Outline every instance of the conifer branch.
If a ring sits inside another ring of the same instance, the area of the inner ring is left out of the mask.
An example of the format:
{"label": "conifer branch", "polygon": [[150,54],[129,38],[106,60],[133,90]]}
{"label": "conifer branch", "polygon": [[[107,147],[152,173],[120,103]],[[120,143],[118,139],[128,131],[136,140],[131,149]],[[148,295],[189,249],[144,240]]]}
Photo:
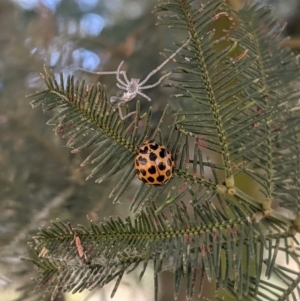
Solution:
{"label": "conifer branch", "polygon": [[[249,266],[253,260],[257,263],[254,274],[261,269],[259,263],[263,261],[263,252],[257,252],[270,243],[268,265],[276,260],[277,252],[272,250],[272,244],[274,240],[278,242],[292,236],[285,224],[279,225],[266,220],[262,223],[269,229],[268,233],[262,233],[259,225],[251,222],[249,217],[242,218],[237,207],[233,207],[224,214],[218,209],[210,204],[197,205],[193,207],[193,218],[188,212],[188,208],[183,204],[179,206],[170,207],[172,218],[168,218],[162,213],[156,214],[155,206],[148,207],[141,211],[140,215],[133,219],[110,218],[98,226],[90,220],[90,229],[80,225],[76,228],[71,229],[59,220],[55,221],[49,228],[41,228],[39,233],[35,237],[32,246],[38,256],[38,260],[31,260],[38,267],[40,276],[40,283],[49,286],[55,286],[53,294],[68,291],[74,292],[103,285],[117,278],[116,289],[124,273],[135,270],[141,263],[145,264],[141,276],[149,262],[155,262],[154,268],[156,274],[165,269],[172,270],[176,273],[175,282],[180,281],[186,277],[191,279],[195,276],[192,271],[199,269],[207,276],[210,281],[215,277],[226,287],[225,283],[234,281],[235,285],[239,285],[240,281],[251,276],[249,269],[242,268],[242,262],[246,261]],[[189,297],[193,296],[195,283],[191,286]],[[226,265],[225,275],[222,271]],[[247,250],[245,255],[242,250]]]}
{"label": "conifer branch", "polygon": [[[254,98],[255,103],[262,103],[257,108],[257,114],[266,116],[255,125],[257,134],[266,138],[259,145],[244,156],[247,161],[252,162],[244,171],[262,186],[262,190],[266,199],[264,210],[270,210],[271,202],[278,199],[278,195],[284,198],[279,201],[285,207],[290,207],[298,204],[299,196],[294,194],[294,185],[299,185],[299,140],[297,134],[299,123],[299,113],[291,113],[290,108],[294,106],[295,95],[290,92],[296,82],[300,77],[300,70],[295,55],[289,50],[281,47],[282,39],[282,26],[275,20],[269,7],[247,1],[244,6],[238,13],[239,27],[231,31],[230,35],[232,40],[239,43],[242,48],[247,50],[249,55],[256,58],[252,70],[260,79],[258,84],[262,93]],[[284,179],[291,179],[291,184],[283,184]]]}
{"label": "conifer branch", "polygon": [[[157,299],[158,286],[157,274],[166,269],[174,272],[174,292],[177,297],[182,279],[186,279],[188,300],[197,293],[201,296],[204,280],[215,281],[217,292],[222,288],[239,300],[285,300],[290,297],[295,298],[294,290],[300,288],[297,274],[277,264],[278,253],[285,252],[287,264],[290,257],[298,263],[298,253],[290,251],[296,232],[300,232],[300,194],[299,109],[297,104],[300,93],[294,85],[300,78],[298,60],[289,50],[281,49],[281,28],[267,8],[248,1],[240,12],[234,13],[220,0],[212,1],[204,6],[194,7],[191,0],[159,0],[155,11],[168,13],[159,17],[159,23],[190,33],[190,41],[176,59],[178,66],[169,85],[177,88],[189,106],[188,110],[182,109],[176,113],[165,144],[177,161],[173,176],[165,185],[154,187],[141,182],[131,202],[130,209],[135,215],[131,218],[110,218],[97,225],[91,221],[89,229],[81,225],[75,228],[58,220],[48,228],[41,228],[31,245],[38,257],[31,261],[38,267],[40,277],[39,284],[54,287],[53,296],[66,291],[76,292],[101,286],[115,279],[114,295],[123,276],[142,265],[141,278],[150,262],[154,266],[155,294]],[[75,153],[92,146],[96,147],[82,164],[97,163],[88,179],[101,172],[106,164],[112,164],[110,171],[96,179],[97,184],[125,168],[124,174],[110,195],[116,203],[135,176],[133,162],[140,145],[147,139],[154,139],[162,143],[161,124],[168,113],[166,107],[156,127],[150,131],[151,111],[141,116],[138,100],[136,104],[137,115],[133,121],[123,120],[108,106],[105,88],[99,83],[95,86],[86,85],[68,77],[66,87],[62,74],[59,85],[53,74],[46,70],[45,81],[48,89],[36,94],[32,106],[43,105],[45,110],[57,110],[50,122],[55,124],[57,133],[69,138],[67,145],[75,148],[71,151]],[[243,172],[257,183],[263,196],[256,199],[235,186],[235,176]],[[219,39],[215,38],[214,22],[221,17],[233,21],[232,15],[238,23]],[[279,290],[276,285],[268,286],[263,277],[263,270],[268,278],[278,275],[287,287]],[[296,215],[289,219],[271,207],[275,200]],[[217,164],[202,155],[203,148],[220,155],[223,163]],[[195,292],[197,271],[200,272],[199,291]],[[142,134],[138,129],[143,121]],[[182,200],[190,201],[188,207]]]}
{"label": "conifer branch", "polygon": [[[237,154],[248,152],[259,144],[264,138],[262,137],[249,141],[245,135],[245,131],[253,130],[253,123],[258,122],[258,117],[252,109],[255,104],[251,98],[260,93],[257,84],[259,78],[254,76],[245,80],[243,74],[251,70],[254,58],[246,55],[235,60],[229,60],[231,53],[237,48],[237,43],[233,42],[230,46],[223,46],[223,40],[213,40],[215,31],[210,28],[219,17],[229,17],[223,5],[224,1],[213,1],[204,6],[194,9],[189,1],[182,0],[178,1],[173,1],[159,1],[156,11],[167,11],[171,14],[159,17],[159,23],[178,29],[190,31],[191,39],[189,45],[185,47],[187,54],[181,55],[182,59],[176,61],[184,67],[177,67],[177,72],[183,74],[182,78],[171,78],[179,83],[173,86],[185,92],[181,95],[197,103],[195,112],[180,113],[182,118],[177,121],[178,130],[185,134],[197,138],[204,136],[202,147],[218,153],[222,156],[226,180],[232,178],[234,166],[240,158]],[[242,93],[246,89],[251,92],[250,97],[242,97]],[[214,51],[216,45],[222,49],[218,52]],[[174,13],[177,17],[174,22]],[[242,125],[244,129],[240,130]]]}

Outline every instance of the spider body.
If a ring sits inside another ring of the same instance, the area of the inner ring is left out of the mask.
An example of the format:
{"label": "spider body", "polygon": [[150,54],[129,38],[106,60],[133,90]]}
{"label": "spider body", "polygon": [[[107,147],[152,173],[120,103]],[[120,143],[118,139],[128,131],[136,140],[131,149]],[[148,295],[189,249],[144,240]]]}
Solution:
{"label": "spider body", "polygon": [[110,102],[113,103],[123,102],[127,102],[135,98],[137,94],[141,93],[140,92],[139,87],[139,82],[140,80],[136,78],[132,78],[129,83],[125,85],[127,86],[123,86],[118,83],[117,82],[117,87],[121,89],[126,90],[121,97],[117,97],[113,96],[110,98]]}
{"label": "spider body", "polygon": [[130,82],[129,82],[124,86],[123,86],[118,83],[117,82],[117,87],[119,87],[121,89],[125,90],[129,93],[131,94],[135,94],[134,98],[136,95],[139,90],[139,85],[140,79],[135,78],[131,78]]}
{"label": "spider body", "polygon": [[165,184],[172,176],[175,166],[175,161],[172,155],[168,149],[164,146],[152,141],[145,141],[140,147],[136,155],[135,160],[135,168],[139,179],[144,182],[151,186],[161,186]]}

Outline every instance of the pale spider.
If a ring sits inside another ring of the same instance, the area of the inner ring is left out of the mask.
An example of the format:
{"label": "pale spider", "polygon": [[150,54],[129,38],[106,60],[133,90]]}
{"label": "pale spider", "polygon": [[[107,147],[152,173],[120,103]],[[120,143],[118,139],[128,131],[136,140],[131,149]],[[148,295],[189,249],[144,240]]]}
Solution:
{"label": "pale spider", "polygon": [[[117,87],[125,91],[122,96],[113,96],[110,98],[110,102],[113,106],[114,109],[118,108],[120,119],[123,120],[136,113],[135,111],[123,116],[121,108],[124,104],[133,99],[138,95],[140,95],[149,101],[152,99],[141,91],[143,90],[150,89],[157,86],[161,83],[163,79],[170,75],[173,72],[169,72],[160,77],[160,78],[156,83],[149,85],[145,85],[148,80],[156,73],[166,64],[177,55],[181,49],[182,49],[190,42],[190,38],[180,47],[160,65],[146,76],[144,80],[140,82],[140,79],[136,78],[131,78],[129,82],[126,72],[120,70],[124,62],[123,60],[119,65],[116,71],[90,72],[92,73],[102,75],[112,74],[116,74],[117,84],[116,82]],[[122,73],[124,80],[119,77]]]}

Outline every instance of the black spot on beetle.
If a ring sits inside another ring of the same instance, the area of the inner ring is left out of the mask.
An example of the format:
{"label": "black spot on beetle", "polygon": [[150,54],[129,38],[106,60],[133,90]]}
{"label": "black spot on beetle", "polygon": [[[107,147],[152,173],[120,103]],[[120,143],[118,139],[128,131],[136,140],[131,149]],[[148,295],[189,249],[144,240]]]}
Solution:
{"label": "black spot on beetle", "polygon": [[169,176],[171,175],[171,171],[169,170],[166,171],[166,176],[170,177]]}
{"label": "black spot on beetle", "polygon": [[135,162],[137,167],[139,166],[139,163],[137,159],[136,160]]}
{"label": "black spot on beetle", "polygon": [[140,149],[140,153],[143,154],[147,154],[149,151],[148,147],[146,145],[145,147]]}
{"label": "black spot on beetle", "polygon": [[149,158],[151,161],[155,161],[157,159],[157,155],[154,153],[150,153]]}
{"label": "black spot on beetle", "polygon": [[147,163],[147,159],[142,157],[141,155],[138,159],[138,160],[141,165],[146,165]]}
{"label": "black spot on beetle", "polygon": [[154,178],[152,177],[148,177],[147,180],[148,182],[153,183],[154,182]]}
{"label": "black spot on beetle", "polygon": [[136,169],[137,176],[138,175],[140,174],[140,170],[138,169]]}
{"label": "black spot on beetle", "polygon": [[163,148],[162,148],[159,153],[159,154],[161,158],[165,158],[167,155],[167,153],[165,149]]}
{"label": "black spot on beetle", "polygon": [[150,147],[150,149],[155,150],[156,150],[160,147],[159,146],[157,143],[153,143],[149,145]]}
{"label": "black spot on beetle", "polygon": [[146,170],[142,169],[140,171],[143,176],[146,176]]}
{"label": "black spot on beetle", "polygon": [[157,177],[157,181],[159,182],[163,182],[165,178],[163,175],[161,175]]}
{"label": "black spot on beetle", "polygon": [[164,170],[166,169],[166,165],[162,162],[161,161],[158,165],[159,170],[163,171]]}
{"label": "black spot on beetle", "polygon": [[155,174],[156,172],[156,167],[154,166],[152,166],[148,168],[148,172],[151,174]]}
{"label": "black spot on beetle", "polygon": [[170,157],[167,161],[167,165],[170,166],[171,166],[172,161],[171,161]]}

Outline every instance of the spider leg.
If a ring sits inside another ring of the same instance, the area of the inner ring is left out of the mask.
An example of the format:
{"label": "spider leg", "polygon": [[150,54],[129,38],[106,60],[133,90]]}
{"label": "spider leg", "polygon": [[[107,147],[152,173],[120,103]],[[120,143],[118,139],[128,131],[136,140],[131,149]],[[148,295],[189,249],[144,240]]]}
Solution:
{"label": "spider leg", "polygon": [[[126,87],[128,83],[128,81],[126,74],[126,71],[121,71],[120,71],[121,66],[123,65],[124,61],[121,61],[121,62],[118,67],[116,75],[116,78],[118,82],[119,83]],[[127,83],[124,82],[120,77],[121,72],[122,72],[123,75],[125,80]]]}
{"label": "spider leg", "polygon": [[[86,70],[82,68],[77,68],[75,71],[79,70],[87,73],[99,75],[111,75],[116,74],[117,81],[124,86],[127,86],[129,83],[129,81],[127,77],[126,71],[122,71],[120,70],[122,65],[123,65],[124,61],[122,61],[119,65],[117,69],[117,71],[103,71],[97,72]],[[120,78],[120,75],[123,75],[125,82]]]}
{"label": "spider leg", "polygon": [[121,89],[126,90],[127,90],[127,86],[124,86],[118,83],[117,82],[116,86]]}
{"label": "spider leg", "polygon": [[156,73],[166,64],[178,54],[181,49],[182,49],[190,42],[190,38],[180,47],[170,56],[160,65],[155,69],[149,73],[146,77],[139,85],[140,87],[148,81],[150,77],[154,75]]}
{"label": "spider leg", "polygon": [[142,96],[149,101],[151,101],[151,98],[145,94],[140,91],[137,92],[137,93]]}
{"label": "spider leg", "polygon": [[122,71],[122,74],[124,78],[124,79],[127,84],[127,86],[130,82],[128,79],[126,72],[125,70],[123,73]]}
{"label": "spider leg", "polygon": [[168,73],[162,76],[158,81],[158,82],[155,83],[151,85],[144,86],[139,88],[140,90],[145,89],[149,89],[154,87],[161,83],[163,79],[170,75],[171,73],[172,72],[168,72]]}
{"label": "spider leg", "polygon": [[[114,75],[118,74],[118,71],[98,71],[98,72],[87,70],[83,68],[75,68],[77,69],[73,72],[80,71],[82,71],[86,73],[94,74],[95,75]],[[123,74],[126,73],[126,71],[119,71],[119,74],[125,75]]]}

